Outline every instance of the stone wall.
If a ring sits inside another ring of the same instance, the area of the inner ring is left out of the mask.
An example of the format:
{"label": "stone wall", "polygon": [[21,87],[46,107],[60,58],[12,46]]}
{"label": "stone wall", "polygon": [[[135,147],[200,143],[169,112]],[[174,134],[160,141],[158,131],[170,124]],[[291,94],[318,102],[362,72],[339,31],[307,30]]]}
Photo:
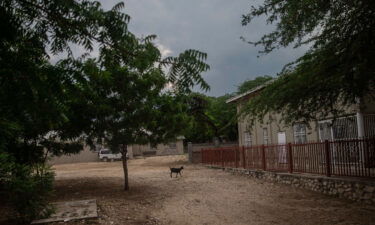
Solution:
{"label": "stone wall", "polygon": [[[355,201],[364,202],[368,204],[375,204],[375,180],[368,179],[352,178],[329,177],[307,174],[300,174],[278,173],[266,171],[242,169],[243,168],[225,168],[225,171],[242,174],[247,176],[274,182],[285,184],[293,185],[293,186],[306,189],[341,198],[349,199]],[[218,168],[222,169],[221,167],[213,166],[207,166],[211,168]]]}

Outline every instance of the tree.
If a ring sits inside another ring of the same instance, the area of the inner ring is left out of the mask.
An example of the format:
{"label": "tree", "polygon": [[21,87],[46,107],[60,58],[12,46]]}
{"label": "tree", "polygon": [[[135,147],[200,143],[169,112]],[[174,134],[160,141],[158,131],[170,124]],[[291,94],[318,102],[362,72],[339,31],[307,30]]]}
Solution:
{"label": "tree", "polygon": [[[81,83],[88,102],[93,105],[91,115],[93,123],[85,133],[87,143],[92,144],[97,140],[104,140],[113,152],[121,152],[122,156],[124,175],[124,189],[129,190],[127,162],[127,145],[149,143],[153,144],[169,142],[181,134],[186,126],[186,112],[184,104],[185,95],[190,93],[190,89],[198,83],[203,90],[210,88],[201,77],[201,73],[207,71],[210,67],[204,62],[207,54],[194,50],[188,50],[175,57],[161,58],[161,53],[153,42],[156,36],[148,36],[142,39],[135,37],[126,29],[119,29],[112,35],[110,41],[111,45],[102,46],[98,59],[67,61],[63,63],[67,70],[71,68],[81,68],[85,78]],[[169,83],[171,90],[166,89]],[[128,24],[127,20],[122,23]]]}
{"label": "tree", "polygon": [[[158,54],[153,55],[151,60],[141,59],[150,55],[139,54],[134,58],[134,62],[143,62],[142,64],[132,63],[119,63],[104,61],[104,63],[112,66],[102,69],[98,63],[92,60],[87,61],[84,65],[84,72],[87,76],[88,90],[88,94],[94,105],[96,105],[94,121],[88,136],[87,140],[91,143],[96,140],[104,140],[113,152],[121,152],[122,156],[124,175],[124,189],[129,190],[127,159],[127,146],[134,144],[142,144],[151,143],[152,145],[174,141],[177,136],[182,134],[186,126],[187,118],[185,100],[185,93],[188,89],[182,86],[173,91],[168,91],[164,89],[170,80],[160,67],[154,65],[161,57],[160,53],[155,46],[150,42],[140,42],[139,45],[149,45],[143,49],[145,54],[150,52],[150,48]],[[195,64],[191,60],[189,65]],[[180,67],[179,72],[185,69]],[[204,66],[204,70],[208,68]]]}
{"label": "tree", "polygon": [[245,92],[257,87],[263,84],[264,84],[269,81],[273,79],[271,78],[273,77],[266,75],[262,76],[259,76],[252,80],[247,80],[243,82],[239,87],[238,85],[238,89],[237,93],[240,94],[245,93]]}
{"label": "tree", "polygon": [[[140,119],[149,108],[153,113],[159,108],[170,106],[171,110],[182,111],[175,105],[171,105],[172,100],[179,98],[180,94],[170,95],[161,88],[168,81],[174,83],[175,93],[187,93],[193,85],[198,84],[204,89],[208,89],[208,85],[199,74],[209,68],[205,62],[206,54],[193,50],[188,50],[175,57],[161,58],[160,53],[152,42],[155,36],[139,39],[127,29],[130,17],[121,11],[125,4],[121,3],[108,10],[104,10],[99,2],[90,0],[44,1],[22,0],[5,0],[0,2],[0,80],[0,156],[13,161],[12,172],[0,165],[0,180],[11,173],[15,178],[15,185],[24,176],[30,177],[30,185],[34,180],[33,175],[38,172],[38,164],[45,162],[45,149],[55,155],[77,153],[82,149],[82,140],[91,141],[103,134],[112,147],[123,136],[125,127],[125,115],[135,114]],[[137,132],[141,133],[154,132],[151,139],[155,142],[170,138],[169,134],[159,135],[163,132],[156,132],[158,126],[152,122]],[[99,47],[99,57],[95,59],[88,59],[95,45]],[[58,56],[62,59],[55,63],[50,63],[50,56]],[[72,49],[78,47],[84,51],[76,56]],[[33,206],[32,199],[25,198],[23,203]],[[133,85],[141,90],[146,90],[146,94],[134,90]],[[127,109],[127,101],[132,100],[139,104],[131,104]],[[27,196],[28,189],[17,189]],[[106,124],[108,120],[115,126],[111,127]],[[131,91],[120,90],[129,86]],[[157,98],[152,97],[153,92],[157,94]],[[169,68],[168,75],[163,71]],[[166,123],[171,121],[159,120]],[[139,141],[144,137],[140,135]],[[148,119],[146,114],[144,120]]]}
{"label": "tree", "polygon": [[190,96],[188,106],[189,104],[189,115],[191,115],[191,119],[189,124],[189,128],[185,134],[187,140],[194,142],[202,142],[211,141],[215,138],[218,138],[221,142],[223,138],[224,139],[232,141],[237,140],[236,109],[234,105],[228,104],[226,102],[232,95],[227,94],[219,97],[210,97],[203,94],[197,93],[192,93]]}
{"label": "tree", "polygon": [[266,16],[268,24],[275,24],[275,30],[263,36],[260,40],[250,43],[256,46],[260,45],[264,47],[261,53],[268,53],[276,49],[294,44],[295,48],[305,44],[311,46],[306,54],[284,68],[279,78],[265,88],[250,104],[247,111],[254,117],[261,118],[265,113],[273,111],[280,112],[287,123],[297,120],[307,121],[331,114],[337,116],[343,110],[338,105],[345,107],[367,96],[371,95],[375,85],[374,55],[375,49],[375,2],[362,0],[347,1],[319,0],[310,1],[286,0],[266,0],[258,6],[253,6],[248,14],[243,15],[242,24],[247,26],[255,17]]}

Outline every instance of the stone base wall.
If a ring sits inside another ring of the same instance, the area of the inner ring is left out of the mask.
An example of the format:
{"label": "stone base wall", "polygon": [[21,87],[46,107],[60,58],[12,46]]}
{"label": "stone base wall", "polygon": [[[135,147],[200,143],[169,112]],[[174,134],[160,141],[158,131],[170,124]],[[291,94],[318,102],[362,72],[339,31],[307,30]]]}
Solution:
{"label": "stone base wall", "polygon": [[[266,171],[252,170],[237,168],[225,168],[224,170],[229,172],[243,174],[250,177],[256,178],[278,183],[293,185],[293,186],[310,190],[337,197],[349,199],[355,201],[364,202],[368,204],[375,204],[375,180],[355,178],[322,177],[324,176],[301,174],[278,173]],[[213,166],[208,166],[206,167],[222,169],[221,167]]]}

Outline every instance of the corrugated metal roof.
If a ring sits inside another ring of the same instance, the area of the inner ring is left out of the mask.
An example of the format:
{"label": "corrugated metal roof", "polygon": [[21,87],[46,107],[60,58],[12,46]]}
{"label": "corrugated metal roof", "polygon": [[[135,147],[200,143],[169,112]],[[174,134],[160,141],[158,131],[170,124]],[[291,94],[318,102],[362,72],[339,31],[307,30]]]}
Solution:
{"label": "corrugated metal roof", "polygon": [[273,79],[269,81],[248,91],[239,95],[233,97],[227,100],[226,103],[231,103],[236,101],[242,98],[262,89],[274,81],[276,79]]}

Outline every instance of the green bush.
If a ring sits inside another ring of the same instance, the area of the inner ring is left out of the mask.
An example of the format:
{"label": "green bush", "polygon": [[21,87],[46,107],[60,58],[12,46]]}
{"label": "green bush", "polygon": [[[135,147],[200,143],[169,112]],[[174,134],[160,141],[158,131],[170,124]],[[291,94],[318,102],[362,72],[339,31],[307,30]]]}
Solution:
{"label": "green bush", "polygon": [[49,199],[52,193],[53,188],[54,174],[50,167],[44,164],[24,165],[15,163],[10,156],[0,153],[0,176],[1,184],[4,196],[12,209],[14,210],[16,220],[20,222],[29,222],[34,219],[47,217],[49,215],[53,212],[53,208],[48,202]]}

